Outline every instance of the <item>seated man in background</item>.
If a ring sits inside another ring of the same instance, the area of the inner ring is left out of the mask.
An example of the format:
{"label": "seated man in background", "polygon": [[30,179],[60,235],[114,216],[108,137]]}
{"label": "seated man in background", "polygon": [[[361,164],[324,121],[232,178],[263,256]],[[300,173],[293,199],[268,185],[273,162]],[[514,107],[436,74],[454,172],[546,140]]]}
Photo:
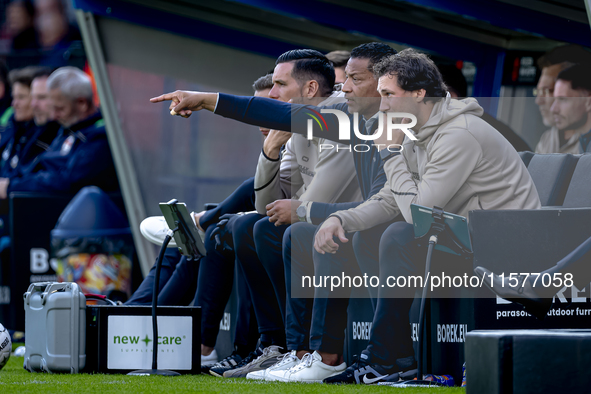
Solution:
{"label": "seated man in background", "polygon": [[13,176],[0,178],[0,199],[6,199],[11,192],[22,191],[58,192],[75,193],[84,186],[95,185],[107,192],[118,190],[119,186],[109,146],[102,116],[93,101],[93,92],[90,78],[82,71],[74,67],[63,67],[53,72],[47,80],[47,85],[55,119],[61,126],[57,135],[47,151],[40,155],[22,172]]}
{"label": "seated man in background", "polygon": [[[467,92],[467,82],[461,70],[456,67],[456,65],[448,64],[441,64],[437,66],[442,75],[444,81],[452,98],[463,98],[468,97]],[[484,112],[481,118],[500,132],[511,144],[518,152],[531,150],[528,144],[510,127],[493,116],[485,112]]]}
{"label": "seated man in background", "polygon": [[342,50],[338,50],[327,53],[326,56],[333,66],[335,71],[335,85],[342,84],[345,82],[346,78],[345,68],[349,59],[352,54],[348,51]]}
{"label": "seated man in background", "polygon": [[0,132],[2,132],[4,127],[6,127],[8,120],[12,114],[13,110],[11,106],[11,101],[10,86],[8,78],[8,70],[4,62],[0,60]]}
{"label": "seated man in background", "polygon": [[565,45],[554,49],[548,52],[538,59],[538,67],[541,68],[541,74],[537,86],[534,90],[535,101],[539,108],[544,125],[551,128],[544,132],[535,148],[535,153],[571,153],[575,154],[580,153],[581,148],[579,144],[579,135],[570,131],[565,132],[558,129],[555,125],[554,115],[551,110],[552,105],[554,101],[554,90],[557,77],[561,71],[575,64],[591,64],[591,53],[582,47],[577,45]]}
{"label": "seated man in background", "polygon": [[562,71],[558,74],[556,82],[554,86],[554,101],[551,107],[551,112],[554,118],[555,128],[568,139],[577,137],[580,141],[580,151],[583,152],[589,149],[589,143],[591,140],[591,76],[589,76],[589,66],[585,65],[575,65]]}
{"label": "seated man in background", "polygon": [[0,177],[7,178],[18,175],[20,170],[31,163],[38,155],[48,150],[59,129],[59,125],[53,121],[53,116],[50,106],[46,81],[51,72],[48,68],[28,67],[23,69],[11,71],[11,79],[14,92],[13,108],[15,108],[15,112],[0,140],[0,150],[3,154],[0,158]]}
{"label": "seated man in background", "polygon": [[[46,82],[47,78],[51,73],[50,69],[37,67],[28,67],[21,69],[14,70],[9,74],[13,91],[13,104],[14,114],[9,118],[7,126],[0,139],[0,178],[18,177],[41,154],[47,151],[57,134],[59,127],[55,122],[51,121],[52,117],[48,102]],[[8,206],[2,203],[2,214],[3,233],[7,232],[8,226],[4,225],[7,220]]]}

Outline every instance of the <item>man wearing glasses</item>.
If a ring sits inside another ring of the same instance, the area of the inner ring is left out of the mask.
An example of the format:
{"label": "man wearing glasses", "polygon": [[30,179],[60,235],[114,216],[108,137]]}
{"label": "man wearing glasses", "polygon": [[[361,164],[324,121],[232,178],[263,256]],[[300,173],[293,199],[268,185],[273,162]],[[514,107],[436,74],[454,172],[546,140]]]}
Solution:
{"label": "man wearing glasses", "polygon": [[580,133],[573,129],[557,128],[555,122],[555,118],[552,112],[551,108],[554,102],[554,87],[559,73],[572,65],[579,63],[591,64],[591,53],[582,47],[577,45],[566,45],[554,49],[548,52],[538,59],[538,65],[542,71],[537,86],[534,90],[535,101],[539,108],[541,113],[544,125],[551,128],[543,133],[535,149],[535,153],[569,153],[576,154],[581,153],[581,147],[579,141]]}

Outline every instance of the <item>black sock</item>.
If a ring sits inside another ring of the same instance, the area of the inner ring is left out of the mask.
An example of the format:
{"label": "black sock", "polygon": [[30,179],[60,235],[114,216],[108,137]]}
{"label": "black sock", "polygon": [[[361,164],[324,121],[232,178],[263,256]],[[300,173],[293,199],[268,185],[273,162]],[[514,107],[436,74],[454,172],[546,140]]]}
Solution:
{"label": "black sock", "polygon": [[243,358],[247,356],[252,350],[248,345],[238,344],[235,345],[235,350],[239,356]]}

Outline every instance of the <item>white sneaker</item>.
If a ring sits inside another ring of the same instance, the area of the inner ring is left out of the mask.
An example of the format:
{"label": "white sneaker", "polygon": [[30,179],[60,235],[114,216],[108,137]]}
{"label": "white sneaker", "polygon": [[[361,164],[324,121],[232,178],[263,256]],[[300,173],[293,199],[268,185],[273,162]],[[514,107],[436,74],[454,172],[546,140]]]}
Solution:
{"label": "white sneaker", "polygon": [[[145,219],[141,222],[140,227],[140,231],[145,238],[149,241],[161,247],[163,243],[167,234],[170,229],[166,222],[165,218],[162,216],[153,216]],[[177,246],[174,238],[169,241],[168,248],[176,248]]]}
{"label": "white sneaker", "polygon": [[268,374],[280,381],[289,382],[322,383],[324,379],[342,372],[346,369],[346,363],[343,363],[338,366],[330,366],[322,362],[322,357],[315,351],[311,354],[307,354],[302,358],[301,362],[281,374],[281,370],[275,373],[272,371]]}
{"label": "white sneaker", "polygon": [[277,358],[279,361],[268,368],[264,370],[249,372],[246,376],[247,379],[264,380],[269,381],[273,381],[276,379],[269,378],[269,373],[272,371],[284,371],[296,365],[301,361],[297,358],[295,349],[292,351]]}
{"label": "white sneaker", "polygon": [[204,366],[216,364],[218,360],[218,356],[216,351],[215,349],[209,354],[211,355],[204,356],[206,355],[201,355],[201,365]]}
{"label": "white sneaker", "polygon": [[[159,246],[162,245],[169,230],[170,229],[164,217],[162,216],[152,216],[143,220],[140,225],[140,232],[147,240]],[[177,246],[174,238],[172,238],[168,244],[168,248],[176,248]],[[204,242],[205,234],[197,226],[197,230],[201,238],[202,242]],[[194,212],[191,212],[190,216],[195,224]]]}

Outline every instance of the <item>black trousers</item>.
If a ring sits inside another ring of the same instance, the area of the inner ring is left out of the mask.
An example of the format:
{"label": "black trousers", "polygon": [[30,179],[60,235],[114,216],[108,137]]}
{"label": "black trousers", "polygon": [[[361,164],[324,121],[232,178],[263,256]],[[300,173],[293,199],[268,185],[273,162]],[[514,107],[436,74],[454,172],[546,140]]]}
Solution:
{"label": "black trousers", "polygon": [[[427,251],[427,245],[420,246],[415,238],[413,225],[402,221],[391,224],[383,233],[381,237],[379,251],[379,272],[380,284],[375,312],[369,341],[367,349],[376,363],[387,365],[394,365],[398,359],[414,356],[409,315],[410,309],[418,290],[422,289],[422,279],[424,277]],[[451,270],[457,273],[471,267],[471,263],[460,257],[445,252],[435,251],[432,257],[432,272],[436,272],[441,267],[446,267],[446,272]],[[422,278],[417,281],[412,280],[411,277]],[[454,292],[451,287],[449,291]]]}
{"label": "black trousers", "polygon": [[[254,235],[255,225],[261,220],[269,222],[265,216],[253,213],[242,216],[235,220],[232,234],[237,264],[239,264],[244,273],[246,281],[252,296],[252,302],[263,344],[276,344],[284,347],[285,337],[285,331],[283,321],[283,314],[276,295],[273,280],[278,280],[270,277],[257,252]],[[283,283],[283,275],[278,279]]]}

